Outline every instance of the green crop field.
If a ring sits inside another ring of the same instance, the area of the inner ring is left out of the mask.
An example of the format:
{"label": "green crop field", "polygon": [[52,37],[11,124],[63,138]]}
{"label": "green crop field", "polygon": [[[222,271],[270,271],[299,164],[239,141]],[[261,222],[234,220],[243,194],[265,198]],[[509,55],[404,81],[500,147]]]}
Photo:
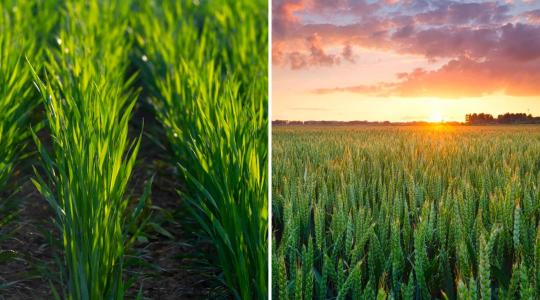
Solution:
{"label": "green crop field", "polygon": [[492,126],[342,127],[278,126],[273,128],[272,176],[273,246],[272,266],[273,298],[278,299],[516,299],[540,299],[540,126]]}
{"label": "green crop field", "polygon": [[0,299],[26,299],[47,298],[84,300],[97,299],[163,299],[206,298],[267,299],[268,191],[268,5],[266,1],[87,0],[0,0]]}

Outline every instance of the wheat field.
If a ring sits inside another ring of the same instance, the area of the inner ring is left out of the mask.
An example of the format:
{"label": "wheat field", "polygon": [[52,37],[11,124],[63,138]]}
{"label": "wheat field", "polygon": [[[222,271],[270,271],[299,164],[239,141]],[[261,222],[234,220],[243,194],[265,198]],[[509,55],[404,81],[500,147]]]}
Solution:
{"label": "wheat field", "polygon": [[540,232],[538,228],[540,196],[540,128],[532,126],[441,126],[320,127],[310,126],[279,126],[273,128],[273,166],[272,183],[273,237],[272,256],[273,298],[278,299],[529,299],[540,297]]}

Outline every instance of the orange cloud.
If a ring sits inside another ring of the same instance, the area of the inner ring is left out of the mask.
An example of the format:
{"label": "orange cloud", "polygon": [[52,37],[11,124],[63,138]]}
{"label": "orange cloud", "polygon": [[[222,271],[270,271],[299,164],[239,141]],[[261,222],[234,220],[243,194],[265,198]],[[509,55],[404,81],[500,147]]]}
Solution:
{"label": "orange cloud", "polygon": [[321,94],[340,92],[347,92],[380,97],[392,96],[407,97],[432,97],[451,98],[474,97],[485,96],[497,93],[502,93],[512,96],[540,96],[540,71],[540,59],[534,63],[519,63],[507,61],[493,61],[477,62],[463,57],[449,62],[438,70],[428,71],[421,69],[417,69],[409,73],[398,74],[398,80],[394,82],[385,82],[373,85],[364,85],[326,89],[319,89],[312,91]]}
{"label": "orange cloud", "polygon": [[306,4],[304,0],[300,0],[298,1],[289,2],[287,1],[283,2],[280,8],[281,15],[286,22],[288,22],[293,23],[298,21],[298,19],[294,14],[295,12],[300,10],[304,8]]}

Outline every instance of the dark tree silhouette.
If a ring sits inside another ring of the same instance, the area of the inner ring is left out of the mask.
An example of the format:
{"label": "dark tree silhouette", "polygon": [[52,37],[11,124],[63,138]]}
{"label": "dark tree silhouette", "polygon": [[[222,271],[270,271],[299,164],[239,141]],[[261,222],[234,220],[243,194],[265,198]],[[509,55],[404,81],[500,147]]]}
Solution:
{"label": "dark tree silhouette", "polygon": [[540,124],[540,117],[534,117],[530,114],[520,113],[507,113],[498,115],[496,119],[492,115],[483,113],[474,113],[472,114],[467,114],[465,117],[466,123],[471,125],[478,124]]}
{"label": "dark tree silhouette", "polygon": [[471,114],[467,114],[465,118],[467,124],[490,124],[495,123],[495,121],[494,117],[490,114],[481,113],[477,114],[478,113],[475,113]]}

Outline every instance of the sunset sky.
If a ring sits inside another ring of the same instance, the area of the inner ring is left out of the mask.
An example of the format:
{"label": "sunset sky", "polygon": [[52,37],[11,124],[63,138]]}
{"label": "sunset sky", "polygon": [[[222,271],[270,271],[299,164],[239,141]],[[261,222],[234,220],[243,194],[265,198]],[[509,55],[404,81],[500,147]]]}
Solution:
{"label": "sunset sky", "polygon": [[272,5],[273,21],[272,49],[273,75],[272,119],[303,120],[383,120],[398,121],[429,120],[463,121],[466,113],[483,112],[495,115],[506,112],[525,112],[540,116],[540,0],[467,1],[419,0],[274,0]]}

